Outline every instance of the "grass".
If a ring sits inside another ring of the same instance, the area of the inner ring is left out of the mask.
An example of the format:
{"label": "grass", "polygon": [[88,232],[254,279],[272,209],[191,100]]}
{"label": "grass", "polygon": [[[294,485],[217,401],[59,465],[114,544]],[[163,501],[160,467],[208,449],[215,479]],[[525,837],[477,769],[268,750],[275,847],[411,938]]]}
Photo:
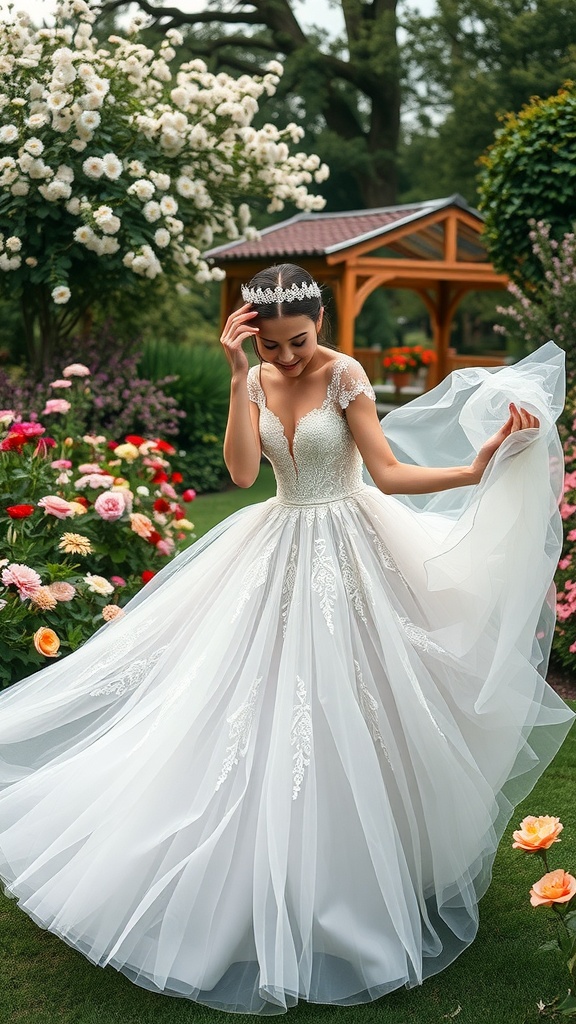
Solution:
{"label": "grass", "polygon": [[245,506],[265,500],[275,493],[275,482],[272,467],[266,462],[261,468],[258,478],[251,488],[243,489],[234,487],[222,492],[199,495],[194,501],[189,510],[190,519],[194,522],[196,538],[200,538],[210,529],[235,511]]}
{"label": "grass", "polygon": [[[540,860],[511,850],[511,832],[525,814],[554,814],[563,820],[562,844],[555,848],[551,864],[576,871],[576,798],[573,787],[576,774],[576,727],[527,800],[518,807],[497,853],[492,884],[480,905],[480,929],[476,941],[452,966],[417,989],[399,991],[376,1002],[354,1007],[315,1006],[302,1003],[288,1012],[290,1021],[300,1024],[437,1024],[537,1024],[537,1000],[549,1001],[568,986],[565,968],[558,954],[537,952],[539,944],[554,936],[549,911],[529,907],[528,889],[543,872]],[[153,994],[135,986],[112,968],[99,969],[48,931],[41,930],[10,900],[0,894],[0,949],[2,953],[0,989],[0,1024],[222,1024],[226,1016],[186,1000]],[[267,498],[273,491],[271,471],[265,467],[253,489],[198,497],[193,506],[198,537],[235,509]],[[255,1018],[240,1014],[241,1023],[250,1024]]]}

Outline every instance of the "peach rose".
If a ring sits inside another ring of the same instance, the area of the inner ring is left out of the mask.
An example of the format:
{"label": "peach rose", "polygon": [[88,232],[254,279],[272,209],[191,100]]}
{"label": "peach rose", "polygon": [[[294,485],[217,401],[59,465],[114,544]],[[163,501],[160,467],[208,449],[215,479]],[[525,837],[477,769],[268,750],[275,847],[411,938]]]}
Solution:
{"label": "peach rose", "polygon": [[60,644],[60,640],[54,630],[46,627],[41,627],[33,634],[33,640],[36,650],[47,657],[57,657]]}
{"label": "peach rose", "polygon": [[551,906],[555,903],[565,903],[572,899],[576,893],[576,878],[560,868],[546,874],[532,886],[530,893],[532,906]]}
{"label": "peach rose", "polygon": [[531,852],[550,848],[552,844],[559,841],[559,835],[564,827],[558,818],[549,816],[528,816],[520,823],[520,828],[513,833],[513,848]]}
{"label": "peach rose", "polygon": [[139,536],[145,539],[149,537],[153,531],[153,525],[149,517],[141,513],[131,513],[130,515],[131,529]]}

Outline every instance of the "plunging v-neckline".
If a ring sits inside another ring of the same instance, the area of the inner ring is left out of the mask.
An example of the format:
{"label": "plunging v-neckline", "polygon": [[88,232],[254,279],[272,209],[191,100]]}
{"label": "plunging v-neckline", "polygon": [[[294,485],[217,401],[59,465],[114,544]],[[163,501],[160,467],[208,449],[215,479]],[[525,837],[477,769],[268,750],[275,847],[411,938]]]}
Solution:
{"label": "plunging v-neckline", "polygon": [[264,409],[276,420],[281,429],[282,436],[286,444],[288,452],[292,461],[296,475],[297,475],[297,468],[294,455],[294,445],[299,427],[312,414],[322,411],[330,399],[330,389],[333,379],[334,369],[337,363],[341,361],[342,357],[339,357],[332,362],[332,369],[327,384],[325,396],[321,405],[313,407],[297,419],[295,423],[293,435],[291,440],[288,438],[285,427],[280,417],[274,411],[269,408],[267,401],[266,394],[259,379],[258,381],[260,389],[262,393]]}

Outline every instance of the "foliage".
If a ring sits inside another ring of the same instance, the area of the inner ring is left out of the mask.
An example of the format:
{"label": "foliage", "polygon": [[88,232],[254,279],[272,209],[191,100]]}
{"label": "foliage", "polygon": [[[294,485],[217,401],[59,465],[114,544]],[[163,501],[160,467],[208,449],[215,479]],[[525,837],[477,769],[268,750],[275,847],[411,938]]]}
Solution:
{"label": "foliage", "polygon": [[496,332],[510,335],[523,344],[524,354],[551,339],[565,349],[567,378],[571,388],[576,387],[576,349],[574,345],[574,324],[576,320],[576,235],[571,231],[558,240],[552,237],[550,225],[541,221],[536,222],[532,219],[528,222],[531,259],[537,268],[538,287],[525,280],[519,284],[512,282],[507,289],[515,301],[506,307],[498,307],[498,311],[505,319],[505,325],[495,325]]}
{"label": "foliage", "polygon": [[541,281],[542,268],[531,248],[529,233],[529,220],[543,221],[550,226],[552,237],[559,240],[576,219],[576,89],[571,82],[547,99],[535,98],[517,114],[507,114],[496,134],[495,141],[481,160],[482,168],[480,179],[481,208],[485,217],[485,239],[493,262],[498,269],[507,273],[520,284],[527,281],[537,284]]}
{"label": "foliage", "polygon": [[433,13],[427,17],[407,8],[402,19],[406,35],[403,57],[406,78],[405,93],[404,138],[401,148],[402,187],[406,199],[460,192],[474,203],[477,169],[474,162],[492,141],[498,117],[511,110],[518,110],[536,94],[545,95],[555,92],[567,78],[576,77],[576,27],[572,0],[437,0]]}
{"label": "foliage", "polygon": [[[323,160],[336,162],[338,178],[328,194],[342,209],[359,206],[378,206],[397,202],[397,151],[400,125],[401,67],[398,39],[397,0],[381,3],[343,2],[344,32],[340,38],[317,26],[305,29],[297,5],[289,0],[255,4],[247,0],[239,0],[232,11],[226,0],[216,0],[203,10],[179,10],[176,4],[164,11],[151,1],[138,0],[137,5],[148,18],[147,41],[157,43],[172,26],[183,32],[188,53],[205,58],[216,73],[223,70],[252,75],[272,56],[282,59],[285,70],[280,94],[271,100],[272,118],[283,122],[287,113],[308,126]],[[126,8],[131,0],[107,0],[102,6],[104,13]]]}
{"label": "foliage", "polygon": [[301,209],[320,209],[325,201],[308,193],[307,184],[328,174],[318,158],[301,152],[291,155],[288,143],[300,141],[304,131],[293,122],[283,130],[268,122],[258,131],[251,125],[261,97],[274,93],[283,68],[275,61],[260,76],[213,76],[200,59],[173,67],[181,35],[174,29],[166,33],[157,53],[137,41],[115,34],[102,47],[93,35],[94,4],[78,0],[58,0],[55,29],[36,30],[25,13],[0,22],[0,56],[4,91],[0,97],[0,142],[4,150],[0,167],[0,292],[23,296],[22,314],[31,357],[38,334],[49,359],[57,340],[70,334],[81,315],[97,297],[113,306],[118,294],[128,291],[152,302],[157,278],[165,272],[178,287],[193,273],[198,281],[220,278],[221,269],[208,267],[200,252],[217,235],[236,238],[241,230],[250,232],[250,208],[245,199],[266,195],[272,211],[288,200]]}
{"label": "foliage", "polygon": [[426,348],[420,345],[393,346],[386,350],[382,361],[385,373],[411,373],[423,367],[429,366],[436,358],[435,351],[431,348]]}
{"label": "foliage", "polygon": [[51,437],[42,421],[20,411],[0,411],[0,487],[3,496],[0,511],[1,592],[0,597],[0,685],[8,685],[45,663],[46,659],[75,649],[106,621],[121,614],[121,608],[189,537],[194,525],[187,519],[184,503],[196,495],[189,487],[180,498],[174,486],[183,482],[180,473],[174,472],[168,458],[176,449],[160,438],[128,435],[121,444],[103,435],[77,434],[75,407],[84,403],[88,369],[82,364],[73,364],[62,372],[70,387],[56,389],[68,398],[47,397],[42,419],[50,422]]}
{"label": "foliage", "polygon": [[185,414],[179,425],[178,446],[186,453],[180,458],[176,458],[175,463],[193,483],[198,493],[220,489],[229,479],[222,452],[228,412],[230,381],[229,369],[220,348],[168,343],[164,341],[149,342],[144,344],[139,364],[140,371],[152,379],[159,377],[169,381],[165,388]]}
{"label": "foliage", "polygon": [[[96,335],[85,339],[75,338],[63,345],[63,356],[72,362],[75,352],[80,351],[91,372],[90,381],[85,384],[83,393],[76,395],[73,413],[76,433],[108,431],[112,436],[121,436],[126,433],[162,434],[175,437],[185,413],[179,408],[176,400],[167,390],[172,381],[170,376],[153,381],[142,377],[138,371],[139,356],[136,341],[123,345],[118,342],[114,325],[108,323]],[[59,375],[56,366],[47,365],[40,381],[24,375],[15,368],[0,368],[0,407],[23,409],[30,413],[41,414],[50,385]]]}

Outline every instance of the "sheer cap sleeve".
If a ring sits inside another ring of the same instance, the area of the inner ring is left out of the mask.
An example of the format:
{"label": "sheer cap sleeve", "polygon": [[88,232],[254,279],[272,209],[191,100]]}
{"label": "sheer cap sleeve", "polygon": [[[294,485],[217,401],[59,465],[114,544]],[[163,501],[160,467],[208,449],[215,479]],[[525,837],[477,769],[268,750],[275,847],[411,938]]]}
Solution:
{"label": "sheer cap sleeve", "polygon": [[247,380],[247,384],[248,396],[251,401],[259,406],[259,408],[262,408],[264,404],[264,395],[259,380],[259,373],[260,367],[257,365],[251,367],[248,373]]}
{"label": "sheer cap sleeve", "polygon": [[364,369],[358,361],[351,357],[345,356],[337,360],[334,365],[332,379],[329,390],[330,396],[339,404],[342,409],[346,409],[352,400],[363,394],[376,402],[376,396],[374,390]]}

